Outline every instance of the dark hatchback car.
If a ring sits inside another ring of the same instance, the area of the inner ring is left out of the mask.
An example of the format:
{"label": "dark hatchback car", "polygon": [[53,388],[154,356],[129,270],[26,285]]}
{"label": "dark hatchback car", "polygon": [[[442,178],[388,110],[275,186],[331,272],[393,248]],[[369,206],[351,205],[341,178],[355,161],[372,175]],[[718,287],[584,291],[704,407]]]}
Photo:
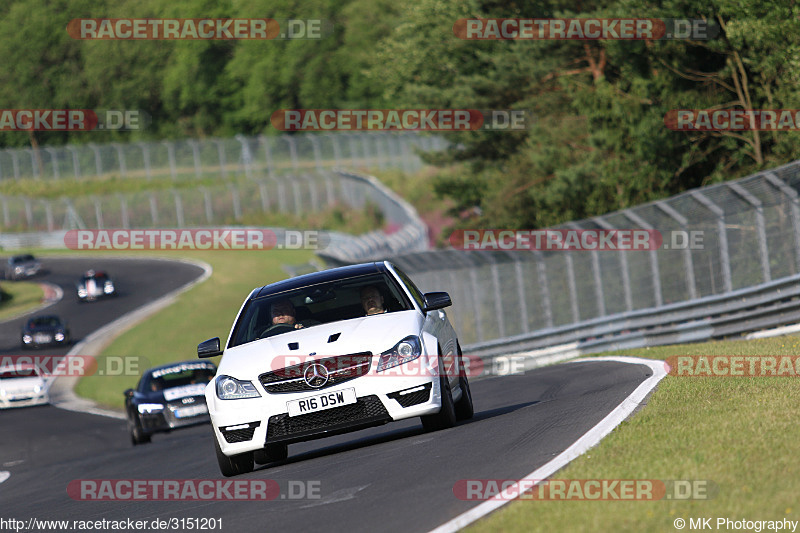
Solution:
{"label": "dark hatchback car", "polygon": [[217,368],[212,362],[186,361],[152,368],[144,372],[135,390],[129,389],[125,391],[125,404],[131,440],[134,445],[150,442],[152,434],[166,432],[177,428],[210,422],[205,397],[205,386],[214,378]]}
{"label": "dark hatchback car", "polygon": [[70,333],[67,325],[61,318],[56,315],[41,315],[30,319],[26,321],[22,329],[21,336],[21,344],[23,348],[36,348],[44,346],[65,345],[70,342]]}

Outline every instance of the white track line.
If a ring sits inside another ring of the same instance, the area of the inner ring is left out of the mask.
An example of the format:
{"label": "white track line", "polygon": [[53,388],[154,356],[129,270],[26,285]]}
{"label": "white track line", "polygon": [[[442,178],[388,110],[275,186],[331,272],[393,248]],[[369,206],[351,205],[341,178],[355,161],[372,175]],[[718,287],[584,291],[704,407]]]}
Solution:
{"label": "white track line", "polygon": [[[664,362],[659,360],[612,356],[581,359],[572,363],[578,363],[594,361],[610,361],[645,365],[651,368],[654,374],[644,381],[608,415],[563,452],[546,464],[524,477],[524,490],[518,483],[508,489],[508,494],[519,494],[547,478],[596,445],[635,410],[666,374]],[[513,500],[503,499],[501,493],[470,510],[454,518],[431,531],[431,533],[456,532]]]}

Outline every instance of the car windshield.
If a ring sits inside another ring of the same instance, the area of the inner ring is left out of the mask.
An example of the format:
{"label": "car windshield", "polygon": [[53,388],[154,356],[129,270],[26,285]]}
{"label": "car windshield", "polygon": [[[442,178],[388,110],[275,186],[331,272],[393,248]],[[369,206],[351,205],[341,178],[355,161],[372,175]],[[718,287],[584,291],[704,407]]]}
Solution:
{"label": "car windshield", "polygon": [[88,275],[83,277],[83,281],[84,283],[92,279],[99,283],[104,283],[108,278],[107,274],[99,273],[98,274],[92,275]]}
{"label": "car windshield", "polygon": [[30,320],[28,324],[29,329],[30,328],[53,327],[57,327],[61,325],[60,320],[56,317],[49,316],[51,317],[38,317]]}
{"label": "car windshield", "polygon": [[177,367],[154,372],[149,375],[142,385],[141,390],[154,392],[166,389],[197,384],[206,384],[215,376],[215,368],[206,366],[191,366],[185,365],[182,367]]}
{"label": "car windshield", "polygon": [[14,264],[28,262],[34,261],[34,257],[31,255],[23,255],[21,256],[16,256],[11,258],[11,263]]}
{"label": "car windshield", "polygon": [[311,285],[295,290],[260,297],[249,301],[242,312],[236,325],[229,346],[231,347],[296,330],[297,323],[304,328],[312,327],[321,324],[362,317],[366,316],[365,305],[373,305],[371,314],[388,313],[412,309],[411,305],[399,286],[384,274],[372,274]]}
{"label": "car windshield", "polygon": [[6,380],[24,378],[39,377],[34,368],[17,368],[15,369],[6,369],[0,370],[0,380]]}

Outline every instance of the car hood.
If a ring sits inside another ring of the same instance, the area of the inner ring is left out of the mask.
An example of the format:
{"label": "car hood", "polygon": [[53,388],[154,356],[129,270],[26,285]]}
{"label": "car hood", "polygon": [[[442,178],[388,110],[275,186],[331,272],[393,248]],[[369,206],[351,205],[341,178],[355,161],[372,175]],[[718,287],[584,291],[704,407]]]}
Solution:
{"label": "car hood", "polygon": [[[422,318],[415,310],[410,310],[334,322],[306,328],[226,349],[216,375],[228,375],[240,379],[256,379],[258,375],[304,361],[313,353],[312,358],[317,359],[335,355],[342,355],[366,352],[377,354],[388,350],[401,340],[410,335],[419,335],[422,327]],[[297,343],[297,349],[290,349],[290,343]]]}
{"label": "car hood", "polygon": [[0,381],[0,389],[8,393],[13,394],[33,392],[36,386],[40,386],[43,391],[46,387],[44,381],[38,377],[25,377],[27,378],[4,379]]}

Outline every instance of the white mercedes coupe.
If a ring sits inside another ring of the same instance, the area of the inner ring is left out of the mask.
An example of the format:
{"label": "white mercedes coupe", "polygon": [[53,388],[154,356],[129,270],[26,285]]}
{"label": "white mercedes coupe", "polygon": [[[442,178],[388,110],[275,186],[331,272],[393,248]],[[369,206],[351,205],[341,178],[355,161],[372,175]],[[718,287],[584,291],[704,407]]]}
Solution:
{"label": "white mercedes coupe", "polygon": [[457,336],[443,309],[453,303],[445,292],[421,293],[408,276],[389,262],[377,262],[336,268],[293,278],[254,289],[241,307],[223,351],[219,337],[198,344],[199,358],[223,355],[215,377],[205,389],[206,401],[212,421],[217,459],[223,476],[231,476],[252,471],[255,463],[264,464],[288,458],[288,444],[335,435],[418,416],[427,431],[447,428],[473,416],[473,402]]}

